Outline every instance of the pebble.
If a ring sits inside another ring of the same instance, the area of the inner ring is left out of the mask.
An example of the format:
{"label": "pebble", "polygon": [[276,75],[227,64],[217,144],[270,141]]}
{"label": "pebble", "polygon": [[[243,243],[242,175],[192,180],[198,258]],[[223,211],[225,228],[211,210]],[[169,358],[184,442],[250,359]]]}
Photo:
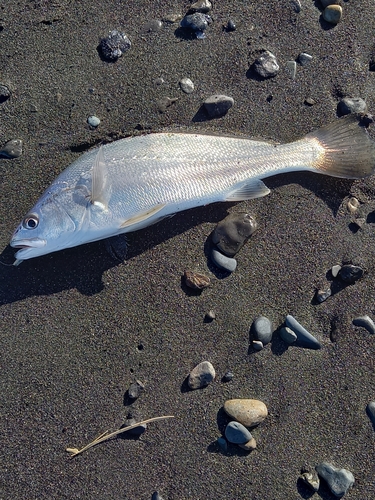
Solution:
{"label": "pebble", "polygon": [[309,106],[313,106],[316,102],[315,100],[309,97],[305,99],[304,103]]}
{"label": "pebble", "polygon": [[237,262],[236,259],[228,257],[224,255],[217,250],[216,249],[212,249],[211,253],[211,257],[214,264],[221,269],[222,269],[228,272],[234,272],[237,266]]}
{"label": "pebble", "polygon": [[147,23],[143,25],[141,31],[144,33],[151,33],[159,31],[162,27],[163,23],[159,20],[154,19],[147,22]]}
{"label": "pebble", "polygon": [[14,139],[9,141],[8,141],[0,151],[0,157],[4,156],[7,158],[12,159],[20,157],[22,154],[23,141],[19,139]]}
{"label": "pebble", "polygon": [[220,117],[226,114],[230,108],[234,105],[234,99],[228,96],[215,94],[207,98],[203,103],[208,115],[212,118]]}
{"label": "pebble", "polygon": [[230,19],[229,19],[227,23],[226,30],[230,32],[236,30],[236,25],[234,21]]}
{"label": "pebble", "polygon": [[367,105],[365,101],[361,98],[355,98],[345,97],[339,101],[337,108],[337,112],[339,116],[343,116],[352,113],[366,113],[367,109]]}
{"label": "pebble", "polygon": [[205,275],[204,274],[192,271],[186,270],[184,273],[185,282],[188,287],[193,289],[200,290],[209,287],[211,282],[210,278]]}
{"label": "pebble", "polygon": [[164,23],[165,22],[170,23],[172,24],[178,22],[182,19],[183,16],[181,14],[173,13],[172,13],[167,15],[163,18]]}
{"label": "pebble", "polygon": [[252,345],[254,349],[254,350],[259,351],[261,351],[264,347],[263,343],[261,341],[257,340],[253,340]]}
{"label": "pebble", "polygon": [[182,28],[186,28],[190,29],[195,32],[197,38],[200,39],[206,38],[204,32],[210,23],[211,19],[209,15],[198,12],[193,13],[195,14],[189,14],[184,17],[181,21],[180,25]]}
{"label": "pebble", "polygon": [[188,78],[183,78],[179,81],[179,85],[182,91],[187,94],[191,94],[194,90],[194,83]]}
{"label": "pebble", "polygon": [[243,444],[238,444],[240,445],[238,446],[247,451],[251,451],[255,449],[256,449],[256,442],[255,438],[252,437],[248,442]]}
{"label": "pebble", "polygon": [[234,375],[231,371],[227,371],[222,378],[222,382],[228,382],[232,380],[234,376]]}
{"label": "pebble", "polygon": [[287,70],[292,78],[293,79],[295,79],[297,70],[297,65],[295,61],[287,61],[286,66]]}
{"label": "pebble", "polygon": [[[129,434],[135,436],[139,436],[144,433],[147,429],[147,424],[142,424],[126,432]],[[131,417],[130,418],[128,417],[125,422],[122,428],[125,428],[135,424],[137,424],[137,420]]]}
{"label": "pebble", "polygon": [[225,431],[225,436],[227,440],[231,443],[236,444],[244,444],[249,442],[252,438],[250,431],[244,427],[241,423],[232,421],[227,424]]}
{"label": "pebble", "polygon": [[7,85],[1,84],[0,85],[0,103],[5,102],[11,95],[11,91]]}
{"label": "pebble", "polygon": [[340,498],[345,495],[350,487],[354,484],[355,480],[353,474],[349,471],[345,469],[339,469],[335,467],[331,464],[326,462],[323,462],[316,466],[316,470],[319,476],[326,481],[327,484],[332,493],[337,497]]}
{"label": "pebble", "polygon": [[268,51],[264,51],[256,60],[254,63],[254,70],[263,78],[268,78],[273,77],[277,75],[279,71],[279,66],[277,62],[276,58],[272,53]]}
{"label": "pebble", "polygon": [[358,266],[352,265],[353,264],[348,264],[342,266],[339,272],[339,277],[345,282],[351,284],[355,283],[355,282],[361,278],[362,278],[364,272],[363,269]]}
{"label": "pebble", "polygon": [[293,344],[297,340],[297,336],[294,332],[294,331],[287,327],[283,327],[279,330],[279,334],[282,340],[289,345]]}
{"label": "pebble", "polygon": [[300,0],[291,0],[291,2],[290,2],[293,8],[296,13],[300,13],[301,9],[301,5]]}
{"label": "pebble", "polygon": [[189,11],[194,12],[207,13],[211,10],[212,6],[211,2],[207,0],[199,0],[197,1],[191,5]]}
{"label": "pebble", "polygon": [[138,398],[144,391],[144,384],[138,380],[137,380],[131,384],[128,389],[128,395],[130,399],[134,400]]}
{"label": "pebble", "polygon": [[318,303],[321,303],[328,299],[331,295],[332,293],[331,288],[327,288],[326,290],[321,290],[321,289],[316,292],[316,299]]}
{"label": "pebble", "polygon": [[354,213],[357,211],[360,205],[360,203],[358,199],[354,197],[352,197],[348,200],[347,204],[347,208],[349,212],[353,214]]}
{"label": "pebble", "polygon": [[217,443],[221,450],[225,453],[227,452],[228,448],[228,444],[225,438],[221,437],[220,436],[217,440]]}
{"label": "pebble", "polygon": [[320,480],[316,471],[310,467],[306,466],[301,470],[301,476],[300,476],[303,482],[308,486],[315,492],[319,491],[320,484]]}
{"label": "pebble", "polygon": [[370,401],[372,402],[369,402],[366,408],[366,412],[375,430],[375,401]]}
{"label": "pebble", "polygon": [[209,310],[205,315],[205,320],[210,322],[216,319],[216,314],[213,310]]}
{"label": "pebble", "polygon": [[335,278],[337,277],[340,270],[341,270],[341,266],[339,265],[334,265],[333,267],[332,265],[331,272],[332,276]]}
{"label": "pebble", "polygon": [[151,500],[163,500],[163,497],[158,493],[160,492],[156,491],[152,494]]}
{"label": "pebble", "polygon": [[154,85],[159,86],[166,82],[165,81],[162,77],[158,77],[153,80]]}
{"label": "pebble", "polygon": [[291,315],[287,315],[286,320],[286,326],[293,330],[297,336],[297,340],[300,346],[312,349],[320,349],[321,346],[317,339],[313,336]]}
{"label": "pebble", "polygon": [[298,57],[298,61],[302,66],[306,66],[307,65],[311,62],[313,58],[310,54],[306,53],[300,53]]}
{"label": "pebble", "polygon": [[157,101],[157,108],[160,113],[164,113],[168,107],[169,107],[175,103],[178,99],[179,98],[175,98],[163,97]]}
{"label": "pebble", "polygon": [[358,317],[354,319],[353,320],[352,322],[354,326],[357,326],[365,328],[370,334],[375,334],[375,324],[373,320],[367,315],[359,317]]}
{"label": "pebble", "polygon": [[341,6],[334,4],[336,5],[329,5],[325,8],[323,12],[323,16],[324,20],[331,24],[335,25],[339,23],[341,19],[342,15],[342,10]]}
{"label": "pebble", "polygon": [[99,50],[103,58],[110,61],[115,61],[122,56],[124,52],[130,49],[131,43],[128,37],[124,33],[114,30],[109,33],[108,37],[101,40],[99,44]]}
{"label": "pebble", "polygon": [[218,223],[212,235],[212,240],[215,245],[217,245],[218,249],[226,255],[232,257],[241,249],[251,235],[256,231],[258,225],[253,217],[246,213],[231,213],[224,219]]}
{"label": "pebble", "polygon": [[254,321],[251,328],[254,336],[256,340],[261,341],[263,345],[264,345],[270,342],[272,338],[272,323],[268,318],[263,316],[258,316]]}
{"label": "pebble", "polygon": [[91,128],[96,128],[98,127],[100,123],[100,119],[97,117],[93,115],[91,115],[87,118],[87,122]]}
{"label": "pebble", "polygon": [[205,387],[213,381],[215,377],[215,370],[212,364],[208,361],[204,361],[200,363],[190,372],[188,380],[188,386],[192,389],[197,389]]}
{"label": "pebble", "polygon": [[224,402],[223,410],[231,417],[242,424],[247,427],[251,427],[255,426],[259,424],[267,417],[268,413],[267,407],[262,401],[254,399],[231,399]]}

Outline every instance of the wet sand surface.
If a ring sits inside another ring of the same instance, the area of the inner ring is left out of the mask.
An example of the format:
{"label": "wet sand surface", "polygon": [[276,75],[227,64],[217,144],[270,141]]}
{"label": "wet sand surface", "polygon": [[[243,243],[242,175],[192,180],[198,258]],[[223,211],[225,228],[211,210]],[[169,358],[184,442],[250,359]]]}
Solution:
{"label": "wet sand surface", "polygon": [[[375,398],[374,337],[350,323],[355,316],[374,313],[375,177],[362,181],[347,181],[303,172],[268,178],[269,197],[236,204],[217,204],[185,212],[129,236],[127,260],[118,264],[99,242],[26,261],[18,267],[0,266],[1,362],[1,450],[0,499],[149,499],[156,489],[165,499],[263,499],[334,498],[324,485],[315,496],[298,481],[301,466],[327,461],[352,471],[356,481],[346,498],[361,500],[375,498],[374,431],[364,409]],[[1,176],[0,233],[3,263],[11,263],[15,251],[7,246],[13,230],[55,176],[89,147],[143,130],[178,130],[241,134],[283,142],[295,140],[312,130],[335,120],[339,97],[364,97],[371,113],[375,108],[375,72],[368,71],[375,31],[375,4],[371,1],[343,2],[343,20],[336,28],[322,22],[318,2],[303,0],[299,15],[288,0],[214,2],[212,22],[203,41],[167,22],[156,34],[143,30],[147,21],[186,12],[190,3],[174,1],[46,1],[6,2],[0,10],[0,83],[10,83],[13,96],[0,105],[0,145],[15,137],[24,140],[24,154],[16,160],[0,160]],[[237,256],[238,268],[231,276],[218,272],[209,261],[205,247],[208,236],[229,211],[248,211],[256,217],[260,228]],[[259,446],[250,455],[232,445],[225,454],[215,444],[226,422],[221,409],[226,398],[258,398],[268,406],[269,416],[253,433]],[[295,316],[323,345],[319,351],[286,346],[277,338],[258,354],[249,349],[249,328],[255,316],[266,315],[277,330],[289,313]],[[140,439],[119,438],[102,444],[69,461],[65,447],[82,447],[104,431],[120,428],[129,412],[139,419],[172,414],[176,418],[152,424]],[[365,269],[364,278],[316,306],[313,301],[315,289],[329,285],[326,275],[332,264],[356,263]],[[114,28],[126,32],[133,45],[115,64],[101,60],[97,51],[98,40]],[[275,53],[281,68],[278,77],[261,82],[251,78],[248,69],[261,48]],[[216,367],[217,379],[204,390],[186,391],[186,379],[193,366],[206,359]],[[224,118],[209,120],[200,109],[203,99],[218,92],[233,97],[236,103]],[[200,294],[188,293],[180,278],[186,268],[209,274],[213,285]],[[351,194],[361,200],[360,215],[367,220],[360,231],[350,231],[351,216],[345,206]],[[145,392],[133,405],[125,405],[124,394],[135,378],[145,383]],[[294,81],[285,68],[302,51],[314,56],[307,67],[298,66]],[[190,77],[197,88],[192,95],[183,94],[177,85],[181,77]],[[156,102],[163,97],[179,98],[165,113],[158,113]],[[94,113],[102,122],[95,131],[89,129],[85,118]],[[238,29],[230,34],[221,28],[232,17]],[[213,308],[218,319],[205,324],[204,314]],[[231,383],[220,382],[227,369],[235,373]],[[316,102],[312,107],[303,103],[308,96]],[[166,81],[158,87],[153,81],[160,76]]]}

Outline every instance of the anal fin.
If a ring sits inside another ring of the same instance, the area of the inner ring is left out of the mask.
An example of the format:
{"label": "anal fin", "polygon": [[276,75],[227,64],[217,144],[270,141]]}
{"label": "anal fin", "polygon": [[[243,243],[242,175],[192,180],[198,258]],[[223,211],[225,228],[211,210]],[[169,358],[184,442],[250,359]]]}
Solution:
{"label": "anal fin", "polygon": [[262,197],[267,195],[270,193],[270,189],[259,179],[252,179],[244,184],[242,184],[226,195],[224,201],[240,201]]}
{"label": "anal fin", "polygon": [[[166,205],[165,203],[161,203],[145,211],[141,212],[130,218],[123,221],[121,225],[120,224],[120,228],[126,228],[135,225],[137,225],[141,223],[146,221],[155,215],[163,209]],[[144,228],[147,225],[145,224]]]}

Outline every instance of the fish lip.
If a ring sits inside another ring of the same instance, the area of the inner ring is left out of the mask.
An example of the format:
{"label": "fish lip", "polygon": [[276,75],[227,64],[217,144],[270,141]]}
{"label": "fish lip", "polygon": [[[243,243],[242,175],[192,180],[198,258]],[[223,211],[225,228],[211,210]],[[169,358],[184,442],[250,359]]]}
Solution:
{"label": "fish lip", "polygon": [[29,239],[12,240],[10,243],[11,247],[23,250],[26,249],[41,248],[45,246],[46,246],[47,242],[45,239],[37,238],[31,238]]}

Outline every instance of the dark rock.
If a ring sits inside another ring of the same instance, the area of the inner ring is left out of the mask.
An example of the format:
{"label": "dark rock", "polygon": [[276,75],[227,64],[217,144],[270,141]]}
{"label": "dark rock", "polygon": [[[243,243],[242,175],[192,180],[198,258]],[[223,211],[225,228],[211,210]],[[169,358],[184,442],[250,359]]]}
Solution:
{"label": "dark rock", "polygon": [[356,266],[351,264],[347,264],[342,266],[338,274],[341,279],[345,282],[351,284],[355,283],[358,280],[362,277],[364,273],[363,269],[358,266]]}
{"label": "dark rock", "polygon": [[258,226],[254,218],[246,213],[231,213],[223,220],[218,223],[212,235],[212,240],[214,244],[216,244],[220,251],[226,255],[232,257],[238,252],[249,238],[256,230]]}

